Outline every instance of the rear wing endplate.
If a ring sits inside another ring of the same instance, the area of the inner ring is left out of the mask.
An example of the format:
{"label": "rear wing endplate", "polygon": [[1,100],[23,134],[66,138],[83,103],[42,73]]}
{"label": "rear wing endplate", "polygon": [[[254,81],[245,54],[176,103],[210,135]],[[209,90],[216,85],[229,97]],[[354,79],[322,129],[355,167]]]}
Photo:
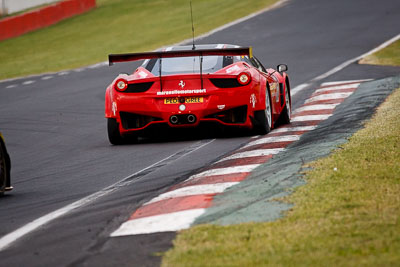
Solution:
{"label": "rear wing endplate", "polygon": [[141,60],[147,59],[162,58],[184,57],[201,56],[199,57],[206,56],[248,56],[252,59],[252,47],[245,47],[241,48],[232,48],[210,49],[188,50],[166,51],[149,52],[139,53],[117,54],[109,54],[109,64],[110,66],[118,62],[125,62]]}

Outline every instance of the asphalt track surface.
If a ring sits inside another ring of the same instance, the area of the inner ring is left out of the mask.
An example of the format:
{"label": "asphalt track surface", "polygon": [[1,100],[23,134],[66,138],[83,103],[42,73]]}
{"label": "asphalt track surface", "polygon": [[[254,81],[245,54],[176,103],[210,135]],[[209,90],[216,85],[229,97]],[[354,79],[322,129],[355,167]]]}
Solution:
{"label": "asphalt track surface", "polygon": [[[106,122],[103,116],[105,87],[118,73],[132,71],[128,65],[102,67],[14,80],[0,83],[0,127],[6,139],[13,165],[12,172],[14,191],[0,198],[0,237],[10,233],[34,220],[124,180],[126,184],[112,188],[112,192],[58,218],[21,238],[0,252],[1,258],[0,266],[112,266],[123,265],[154,266],[161,260],[153,253],[167,250],[176,234],[168,233],[111,238],[110,234],[142,204],[201,169],[249,141],[250,136],[238,136],[214,139],[213,135],[189,137],[168,136],[163,139],[145,141],[137,145],[109,146],[106,134]],[[369,51],[399,33],[398,20],[400,13],[400,2],[396,0],[377,1],[367,0],[340,1],[316,0],[290,0],[282,7],[267,12],[202,39],[197,43],[228,43],[253,46],[255,55],[267,66],[273,67],[280,63],[288,64],[292,87],[305,83],[346,61]],[[399,74],[400,68],[352,65],[328,77],[323,81],[382,78]],[[299,107],[316,88],[313,84],[293,96],[293,108]],[[114,51],[105,51],[105,56]]]}

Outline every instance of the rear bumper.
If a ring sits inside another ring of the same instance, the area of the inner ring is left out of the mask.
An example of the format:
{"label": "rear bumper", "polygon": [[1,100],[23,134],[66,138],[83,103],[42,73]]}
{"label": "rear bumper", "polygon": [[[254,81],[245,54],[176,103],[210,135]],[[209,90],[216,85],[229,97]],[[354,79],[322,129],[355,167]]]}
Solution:
{"label": "rear bumper", "polygon": [[216,123],[225,126],[229,126],[243,128],[252,128],[253,126],[250,114],[249,114],[247,105],[229,109],[221,112],[221,111],[204,116],[204,112],[179,113],[181,114],[171,113],[165,113],[158,117],[154,117],[137,113],[119,112],[116,120],[120,123],[120,130],[121,134],[137,133],[148,130],[155,126],[165,126],[171,128],[192,128],[199,127],[200,124],[205,125],[212,123]]}
{"label": "rear bumper", "polygon": [[250,99],[253,92],[246,90],[231,90],[222,94],[186,96],[172,97],[185,102],[185,98],[201,98],[201,103],[182,103],[166,104],[166,99],[171,97],[138,96],[138,95],[133,96],[124,94],[116,94],[113,103],[113,110],[111,118],[115,118],[120,125],[120,131],[121,135],[142,131],[151,126],[151,125],[164,124],[172,128],[193,128],[204,122],[212,122],[227,126],[231,126],[243,128],[253,128],[252,118],[255,110],[254,106],[250,105]]}

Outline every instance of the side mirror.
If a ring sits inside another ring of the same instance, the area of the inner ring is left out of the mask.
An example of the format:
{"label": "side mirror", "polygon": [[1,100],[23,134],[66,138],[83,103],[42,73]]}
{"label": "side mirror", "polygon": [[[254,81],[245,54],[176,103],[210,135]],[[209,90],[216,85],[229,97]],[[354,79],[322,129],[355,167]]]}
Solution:
{"label": "side mirror", "polygon": [[277,67],[278,72],[283,72],[288,70],[288,66],[285,64],[279,64]]}

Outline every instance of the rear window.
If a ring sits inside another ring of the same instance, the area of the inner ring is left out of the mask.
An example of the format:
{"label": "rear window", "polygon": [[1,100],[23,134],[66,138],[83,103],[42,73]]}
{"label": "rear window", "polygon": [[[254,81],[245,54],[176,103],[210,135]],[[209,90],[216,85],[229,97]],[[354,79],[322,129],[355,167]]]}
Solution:
{"label": "rear window", "polygon": [[[178,57],[176,58],[163,58],[161,61],[161,66],[162,76],[166,75],[181,74],[185,73],[187,74],[200,73],[200,57]],[[246,57],[217,56],[203,56],[202,71],[204,73],[213,73],[221,69],[238,61],[246,61]],[[143,63],[143,67],[150,71],[153,75],[158,76],[160,69],[160,59],[150,59],[152,60],[147,60]]]}

